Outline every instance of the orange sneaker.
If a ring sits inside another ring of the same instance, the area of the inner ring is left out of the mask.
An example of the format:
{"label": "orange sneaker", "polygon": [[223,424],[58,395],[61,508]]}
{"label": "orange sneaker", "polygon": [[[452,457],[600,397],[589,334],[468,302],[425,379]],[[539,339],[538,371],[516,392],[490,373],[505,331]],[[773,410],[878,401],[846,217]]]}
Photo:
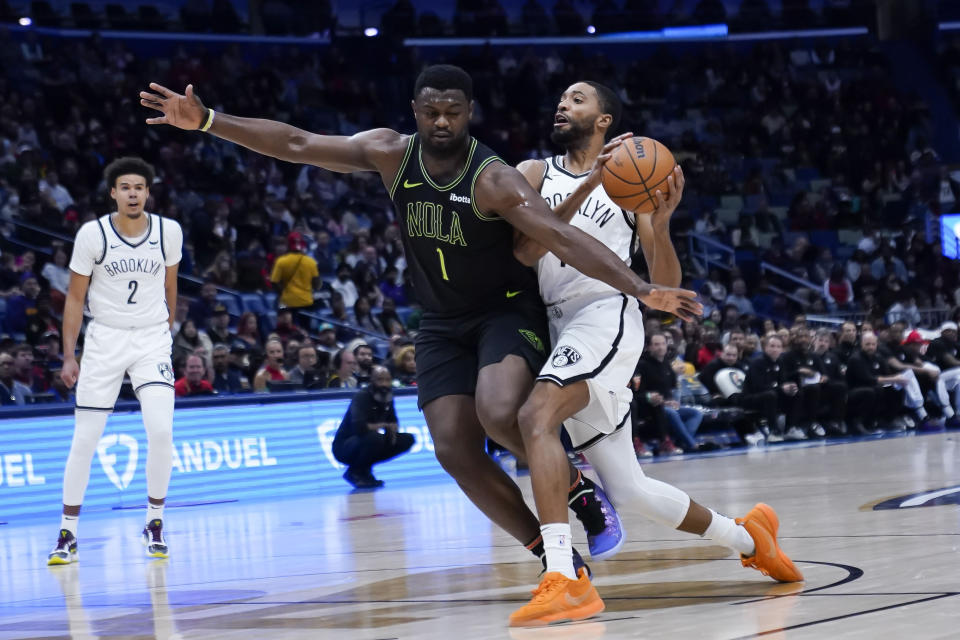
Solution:
{"label": "orange sneaker", "polygon": [[763,503],[759,503],[743,518],[737,518],[735,523],[743,525],[754,541],[755,545],[755,555],[750,557],[741,555],[741,561],[743,566],[757,569],[763,574],[781,582],[800,582],[804,579],[802,574],[779,546],[777,539],[779,520],[773,508]]}
{"label": "orange sneaker", "polygon": [[578,580],[571,580],[558,572],[549,572],[544,575],[539,585],[533,592],[533,597],[530,602],[510,615],[509,626],[516,627],[543,626],[553,622],[569,620],[574,621],[589,618],[602,612],[605,606],[589,579],[585,569],[581,567]]}

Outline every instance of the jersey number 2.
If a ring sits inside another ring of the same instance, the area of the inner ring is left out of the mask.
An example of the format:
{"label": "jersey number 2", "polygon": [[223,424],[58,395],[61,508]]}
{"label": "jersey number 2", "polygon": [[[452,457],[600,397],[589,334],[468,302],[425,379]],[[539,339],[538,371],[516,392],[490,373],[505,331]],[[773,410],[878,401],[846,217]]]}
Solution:
{"label": "jersey number 2", "polygon": [[138,285],[137,280],[130,280],[128,286],[131,291],[127,301],[128,304],[136,304],[134,297],[137,291]]}
{"label": "jersey number 2", "polygon": [[445,281],[449,281],[449,279],[445,266],[444,256],[442,250],[438,247],[436,250],[439,256],[440,263],[442,276]]}

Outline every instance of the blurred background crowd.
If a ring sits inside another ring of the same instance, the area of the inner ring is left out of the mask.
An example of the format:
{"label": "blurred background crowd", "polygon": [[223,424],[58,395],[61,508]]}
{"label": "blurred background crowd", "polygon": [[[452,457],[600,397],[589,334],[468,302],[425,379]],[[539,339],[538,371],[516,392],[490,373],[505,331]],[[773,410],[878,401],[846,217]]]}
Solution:
{"label": "blurred background crowd", "polygon": [[[375,174],[344,175],[281,163],[198,133],[148,127],[136,95],[152,80],[178,90],[190,82],[208,106],[239,115],[276,118],[319,133],[348,135],[377,125],[412,131],[409,103],[414,77],[424,64],[443,61],[461,65],[474,76],[476,105],[471,132],[511,162],[558,153],[548,140],[558,96],[572,80],[594,79],[614,87],[626,106],[622,129],[657,138],[671,148],[684,170],[688,186],[671,225],[688,286],[700,292],[707,308],[703,321],[682,324],[648,313],[647,352],[635,377],[637,451],[701,447],[700,424],[729,423],[745,442],[948,425],[956,406],[943,375],[913,371],[922,394],[919,410],[905,368],[911,350],[946,373],[954,363],[942,356],[960,305],[960,268],[941,253],[938,215],[950,212],[960,196],[956,110],[960,100],[960,42],[943,31],[925,66],[922,49],[879,41],[872,33],[832,37],[660,43],[643,46],[554,42],[536,46],[411,46],[402,37],[575,34],[727,22],[732,30],[872,24],[875,7],[859,0],[787,1],[609,2],[499,3],[495,0],[460,0],[447,18],[430,3],[395,2],[377,13],[378,37],[338,37],[338,13],[326,3],[310,3],[311,12],[293,19],[294,3],[181,2],[176,13],[82,11],[77,4],[33,2],[19,10],[0,0],[0,62],[0,399],[5,403],[71,400],[58,381],[60,316],[66,291],[72,238],[81,224],[112,209],[101,173],[108,161],[123,155],[141,155],[158,169],[147,209],[178,220],[186,232],[180,303],[176,311],[174,355],[178,395],[363,386],[374,362],[388,365],[398,385],[416,384],[413,342],[421,315],[407,275],[395,212]],[[13,26],[25,14],[40,26],[321,35],[315,42],[192,41],[78,37]],[[875,392],[904,415],[872,416],[848,408],[865,402],[847,361],[866,349],[863,335],[879,339],[882,364]],[[752,388],[764,358],[787,363],[775,389]],[[289,284],[289,263],[308,266],[309,284]],[[815,387],[830,413],[804,414]],[[738,392],[716,386],[719,370],[742,385]],[[942,2],[940,18],[948,19],[955,6]]]}

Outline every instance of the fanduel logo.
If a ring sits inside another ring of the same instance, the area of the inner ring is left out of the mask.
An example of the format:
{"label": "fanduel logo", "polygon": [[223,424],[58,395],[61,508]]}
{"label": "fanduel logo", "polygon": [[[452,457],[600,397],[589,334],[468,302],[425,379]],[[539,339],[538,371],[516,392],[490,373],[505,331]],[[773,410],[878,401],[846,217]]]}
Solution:
{"label": "fanduel logo", "polygon": [[[340,420],[334,419],[329,419],[318,425],[316,429],[321,451],[329,463],[336,469],[343,468],[342,464],[337,461],[332,452],[333,441],[340,424]],[[413,454],[425,449],[432,452],[434,448],[427,425],[400,427],[400,432],[413,434],[415,441],[408,453]]]}
{"label": "fanduel logo", "polygon": [[45,477],[35,475],[33,464],[32,454],[11,453],[0,456],[0,486],[5,485],[12,488],[33,485],[40,485],[45,484]]}
{"label": "fanduel logo", "polygon": [[[126,434],[111,434],[101,438],[97,447],[97,455],[107,477],[118,489],[123,490],[129,485],[133,478],[137,467],[139,445],[136,439]],[[125,447],[129,452],[127,463],[121,474],[117,473],[115,466],[117,462],[117,454],[107,452],[115,446]]]}
{"label": "fanduel logo", "polygon": [[235,439],[218,441],[208,440],[180,443],[180,447],[174,447],[172,465],[175,470],[182,473],[201,471],[214,471],[224,467],[228,469],[275,466],[278,464],[277,459],[269,455],[265,437],[244,437]]}
{"label": "fanduel logo", "polygon": [[471,204],[471,199],[467,196],[459,196],[455,194],[451,194],[450,201],[455,202],[466,204]]}

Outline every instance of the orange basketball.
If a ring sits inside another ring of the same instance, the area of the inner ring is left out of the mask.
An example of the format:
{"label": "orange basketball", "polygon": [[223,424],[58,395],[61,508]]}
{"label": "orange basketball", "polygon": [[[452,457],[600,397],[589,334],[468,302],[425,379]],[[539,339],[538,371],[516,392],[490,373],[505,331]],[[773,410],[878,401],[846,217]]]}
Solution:
{"label": "orange basketball", "polygon": [[602,169],[602,183],[605,191],[616,204],[623,209],[639,213],[651,213],[655,210],[657,202],[656,191],[660,190],[666,198],[669,194],[669,185],[667,180],[676,166],[676,161],[668,148],[657,140],[644,137],[632,137],[624,140],[614,151]]}

